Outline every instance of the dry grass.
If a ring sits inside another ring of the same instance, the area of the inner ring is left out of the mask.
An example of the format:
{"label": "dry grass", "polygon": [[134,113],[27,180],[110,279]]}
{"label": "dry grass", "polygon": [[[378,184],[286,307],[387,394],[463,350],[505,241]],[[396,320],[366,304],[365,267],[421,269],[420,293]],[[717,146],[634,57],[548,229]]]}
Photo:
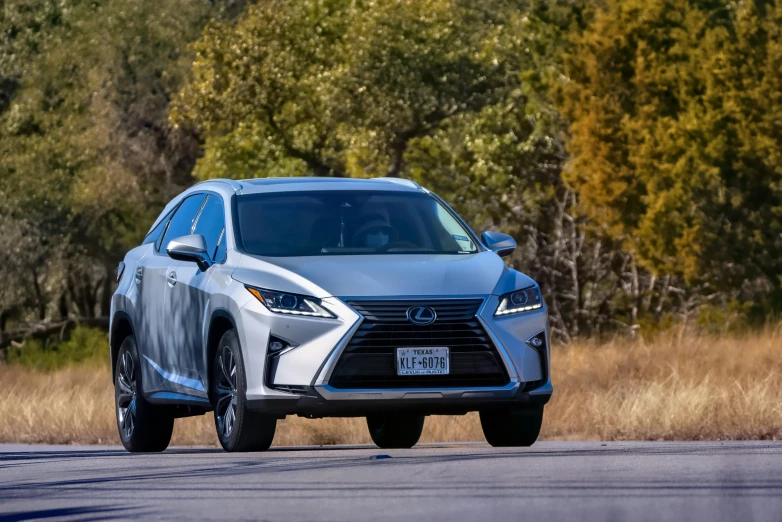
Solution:
{"label": "dry grass", "polygon": [[[782,439],[782,336],[779,326],[759,333],[724,338],[666,335],[653,342],[614,341],[602,344],[585,343],[570,347],[555,347],[552,355],[555,395],[547,409],[542,438],[550,439],[653,440]],[[117,443],[110,382],[105,369],[74,367],[50,373],[37,372],[0,365],[0,442],[91,443]],[[279,424],[275,445],[369,443],[363,419],[310,420],[292,417]],[[429,417],[422,441],[451,441],[484,440],[476,414],[460,417]],[[173,444],[216,445],[212,417],[208,415],[177,421]]]}

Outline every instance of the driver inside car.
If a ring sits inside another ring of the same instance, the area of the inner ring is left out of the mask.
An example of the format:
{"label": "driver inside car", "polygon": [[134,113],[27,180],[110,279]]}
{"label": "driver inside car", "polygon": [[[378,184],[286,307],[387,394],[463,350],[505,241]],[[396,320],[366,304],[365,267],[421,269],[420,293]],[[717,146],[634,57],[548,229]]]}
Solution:
{"label": "driver inside car", "polygon": [[378,213],[365,216],[363,219],[364,223],[360,226],[354,235],[352,243],[357,247],[382,248],[396,240],[397,234],[396,230],[391,226],[386,216]]}

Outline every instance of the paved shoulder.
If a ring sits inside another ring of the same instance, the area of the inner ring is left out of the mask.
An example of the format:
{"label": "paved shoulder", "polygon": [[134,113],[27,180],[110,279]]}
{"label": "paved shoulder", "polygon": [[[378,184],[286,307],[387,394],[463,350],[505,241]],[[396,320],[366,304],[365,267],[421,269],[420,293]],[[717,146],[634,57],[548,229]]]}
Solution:
{"label": "paved shoulder", "polygon": [[419,446],[411,450],[379,450],[373,447],[285,448],[254,454],[228,454],[212,448],[174,448],[162,454],[132,455],[117,447],[87,447],[0,445],[0,520],[62,517],[75,519],[182,518],[197,520],[458,520],[578,519],[583,520],[782,520],[782,444],[777,442],[673,443],[540,443],[527,449],[495,449],[483,444]]}

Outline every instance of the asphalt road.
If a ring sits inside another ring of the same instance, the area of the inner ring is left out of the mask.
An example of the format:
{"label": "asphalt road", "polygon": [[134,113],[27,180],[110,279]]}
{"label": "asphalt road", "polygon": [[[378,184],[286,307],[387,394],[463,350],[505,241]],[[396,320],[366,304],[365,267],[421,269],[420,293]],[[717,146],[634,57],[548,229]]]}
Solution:
{"label": "asphalt road", "polygon": [[55,519],[92,520],[137,518],[199,520],[441,520],[446,521],[479,520],[694,521],[782,521],[782,442],[651,443],[574,443],[542,442],[528,449],[494,449],[484,444],[426,445],[409,450],[380,450],[373,447],[287,448],[256,454],[227,454],[214,449],[173,448],[162,454],[130,455],[115,447],[32,446],[0,445],[0,520]]}

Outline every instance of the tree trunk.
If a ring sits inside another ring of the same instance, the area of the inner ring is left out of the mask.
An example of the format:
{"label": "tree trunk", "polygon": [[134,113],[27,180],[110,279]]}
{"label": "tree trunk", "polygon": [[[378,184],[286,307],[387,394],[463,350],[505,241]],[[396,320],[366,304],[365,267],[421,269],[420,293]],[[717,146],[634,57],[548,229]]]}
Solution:
{"label": "tree trunk", "polygon": [[59,313],[62,320],[68,319],[69,313],[68,301],[66,295],[66,291],[60,294],[58,309],[59,307]]}
{"label": "tree trunk", "polygon": [[408,144],[408,139],[404,138],[400,138],[393,144],[393,152],[391,162],[386,174],[387,177],[399,177],[404,163],[404,157]]}
{"label": "tree trunk", "polygon": [[33,286],[35,294],[36,300],[36,306],[38,310],[38,316],[41,321],[45,320],[46,312],[46,304],[40,284],[38,280],[38,273],[34,266],[31,270],[33,278]]}

